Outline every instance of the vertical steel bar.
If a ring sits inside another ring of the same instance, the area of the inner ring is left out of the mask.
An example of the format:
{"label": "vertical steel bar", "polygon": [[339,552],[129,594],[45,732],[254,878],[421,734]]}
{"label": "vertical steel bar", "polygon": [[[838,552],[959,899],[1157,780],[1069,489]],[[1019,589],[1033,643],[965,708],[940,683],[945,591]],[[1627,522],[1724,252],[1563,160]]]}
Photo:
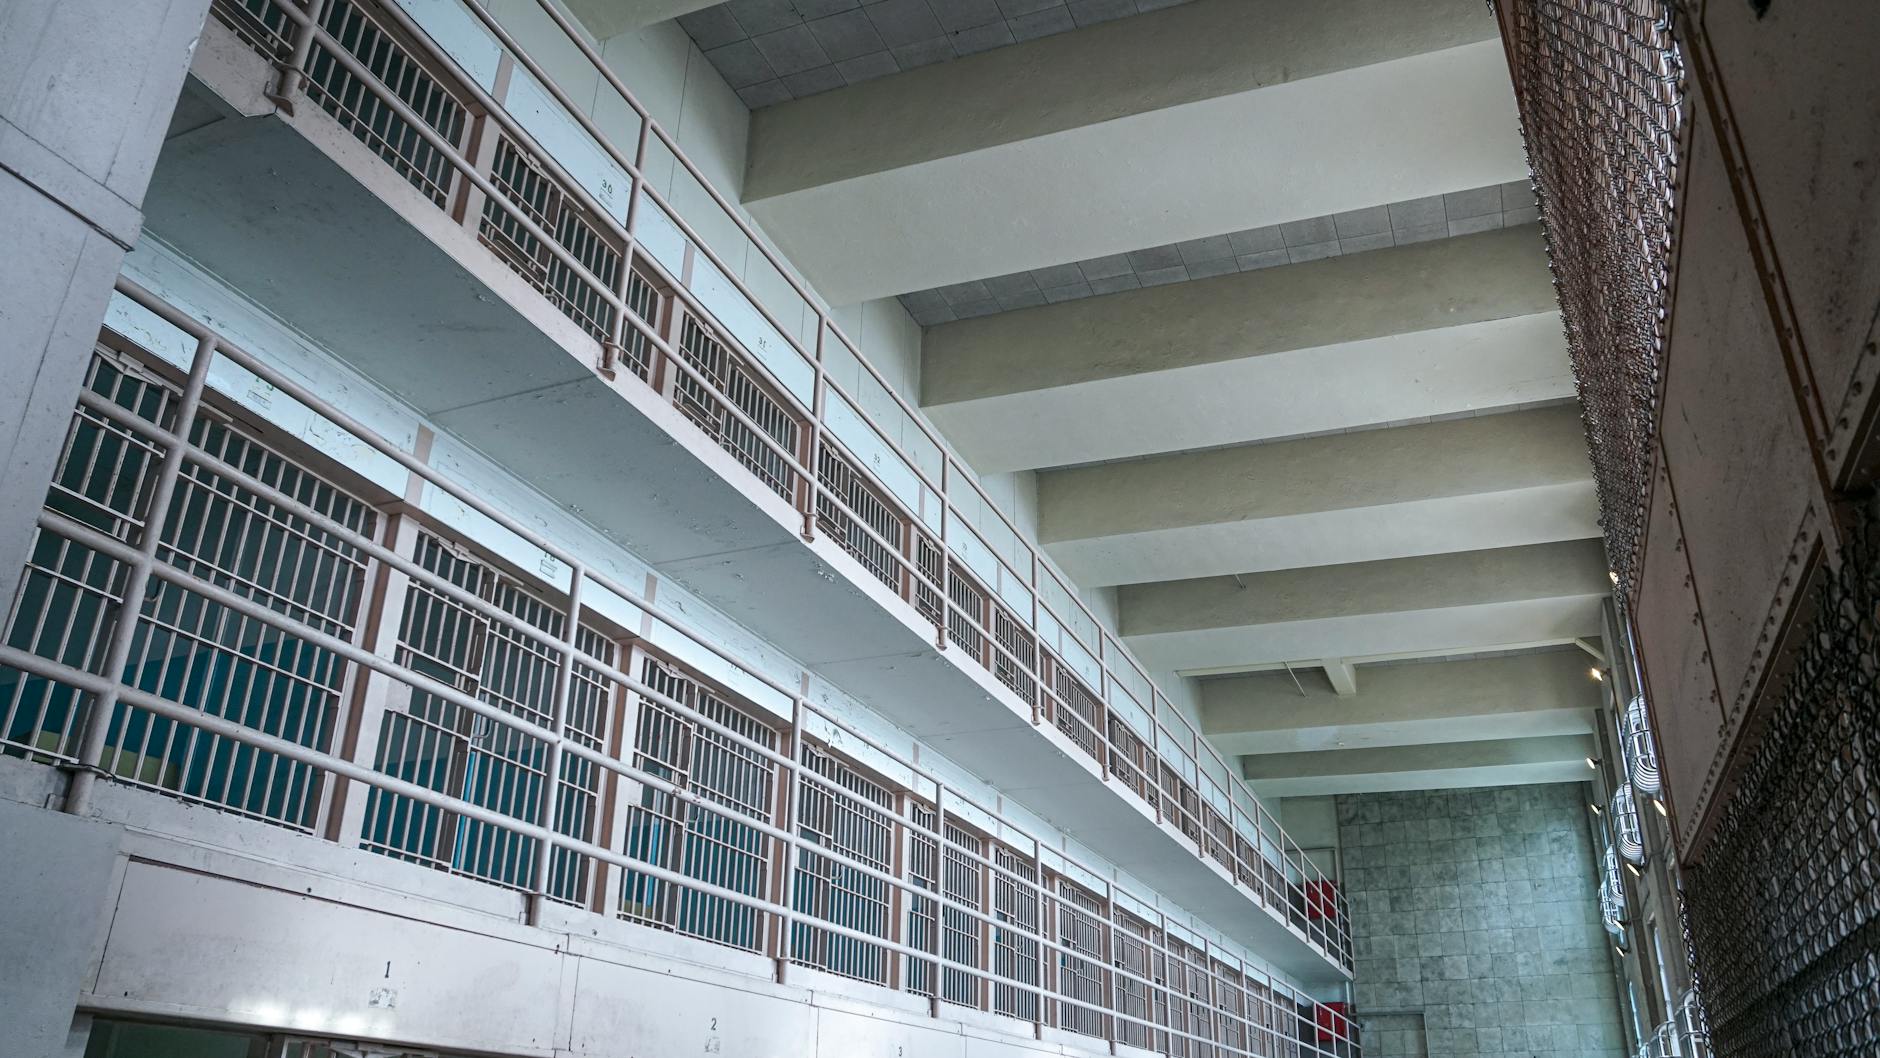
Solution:
{"label": "vertical steel bar", "polygon": [[[794,916],[792,905],[800,857],[795,817],[801,806],[803,754],[806,699],[800,694],[793,699],[791,732],[783,813],[775,825],[787,835],[782,842],[783,863],[777,870],[782,883],[780,896],[774,901],[777,912],[779,942],[776,952],[776,979],[779,984],[786,984],[793,940]],[[803,680],[806,693],[808,677],[806,673]]]}
{"label": "vertical steel bar", "polygon": [[290,55],[286,60],[277,60],[279,75],[273,88],[263,94],[289,115],[294,113],[293,100],[307,85],[307,65],[317,33],[317,28],[323,21],[328,0],[307,0],[306,21],[297,23]]}
{"label": "vertical steel bar", "polygon": [[[549,726],[556,737],[548,743],[544,785],[540,802],[538,823],[545,831],[554,832],[560,817],[561,776],[567,732],[568,706],[572,692],[576,651],[578,645],[585,567],[570,563],[566,611],[555,683],[552,694]],[[548,897],[553,857],[553,844],[543,840],[538,845],[529,905],[530,922],[538,923]]]}
{"label": "vertical steel bar", "polygon": [[820,484],[820,455],[824,425],[827,380],[825,358],[825,337],[829,329],[827,317],[819,311],[814,346],[814,378],[812,394],[812,405],[803,460],[807,473],[799,494],[803,519],[802,537],[807,542],[815,539],[818,492]]}
{"label": "vertical steel bar", "polygon": [[85,719],[78,757],[65,800],[64,811],[79,815],[87,814],[111,724],[120,697],[116,687],[122,681],[150,578],[150,572],[168,517],[168,510],[193,429],[217,342],[213,335],[205,334],[198,339],[186,386],[176,409],[174,432],[177,441],[166,450],[150,499],[136,553],[137,557],[125,572],[123,591],[101,675],[113,681],[112,689],[94,695]]}

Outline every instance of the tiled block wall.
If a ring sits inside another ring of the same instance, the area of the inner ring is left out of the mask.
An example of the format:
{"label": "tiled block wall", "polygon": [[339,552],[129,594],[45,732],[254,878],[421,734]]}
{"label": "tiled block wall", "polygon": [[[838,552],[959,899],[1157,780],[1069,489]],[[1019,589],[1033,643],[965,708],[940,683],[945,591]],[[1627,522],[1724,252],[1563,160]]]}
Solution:
{"label": "tiled block wall", "polygon": [[[1615,983],[1598,909],[1595,863],[1585,817],[1585,785],[1573,784],[1339,796],[1337,813],[1356,958],[1355,1010],[1365,1032],[1365,1058],[1463,1055],[1484,1058],[1619,1058],[1623,1053]],[[1409,1014],[1421,1014],[1421,1040],[1414,1030]]]}

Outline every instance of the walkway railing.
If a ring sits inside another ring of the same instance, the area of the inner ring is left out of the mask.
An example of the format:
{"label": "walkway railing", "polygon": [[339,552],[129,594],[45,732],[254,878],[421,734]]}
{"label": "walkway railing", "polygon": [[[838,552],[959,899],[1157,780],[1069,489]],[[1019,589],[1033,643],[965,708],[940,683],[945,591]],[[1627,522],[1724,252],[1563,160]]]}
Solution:
{"label": "walkway railing", "polygon": [[1635,1058],[1712,1058],[1714,1052],[1710,1045],[1710,1037],[1700,998],[1694,989],[1686,992],[1667,1021],[1660,1025],[1635,1053]]}
{"label": "walkway railing", "polygon": [[[823,533],[934,626],[938,648],[961,653],[995,676],[1040,726],[1052,728],[1193,843],[1196,851],[1337,962],[1352,966],[1343,895],[1247,791],[1230,764],[1210,747],[1001,512],[915,409],[885,382],[729,200],[720,195],[551,1],[539,0],[542,34],[553,34],[596,80],[597,102],[579,106],[477,0],[216,0],[215,13],[284,69],[276,95],[322,107],[597,341],[596,370],[618,382],[628,375],[664,395],[796,513],[806,539]],[[669,166],[675,191],[662,195],[646,172]]]}
{"label": "walkway railing", "polygon": [[[929,998],[935,1017],[962,1007],[1048,1029],[1193,1058],[1359,1054],[1342,1007],[1316,1003],[1216,939],[1170,918],[804,698],[803,692],[746,669],[706,635],[429,466],[427,433],[407,451],[126,279],[121,296],[196,343],[186,377],[109,333],[95,354],[0,649],[0,752],[71,769],[67,810],[88,812],[100,779],[133,785],[516,891],[537,920],[555,903],[756,953],[774,960],[779,980],[798,965]],[[322,450],[255,427],[210,379],[269,387],[272,402],[317,416]],[[474,541],[427,513],[428,492],[489,520]],[[656,625],[682,638],[642,639]]]}

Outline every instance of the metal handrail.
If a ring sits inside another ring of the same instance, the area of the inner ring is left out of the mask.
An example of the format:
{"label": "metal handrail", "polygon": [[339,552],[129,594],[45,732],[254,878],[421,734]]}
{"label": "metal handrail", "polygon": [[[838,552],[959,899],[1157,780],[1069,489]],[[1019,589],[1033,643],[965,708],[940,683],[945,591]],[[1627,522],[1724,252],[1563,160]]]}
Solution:
{"label": "metal handrail", "polygon": [[[1012,540],[1030,557],[1029,572],[1015,569],[1002,552],[981,538],[981,547],[1027,588],[1034,612],[1020,621],[1036,633],[1038,611],[1050,614],[1060,629],[1095,661],[1107,687],[1098,688],[1098,700],[1108,704],[1107,685],[1142,686],[1148,689],[1146,742],[1156,760],[1166,760],[1168,751],[1193,764],[1197,792],[1213,791],[1226,802],[1228,823],[1237,834],[1256,837],[1255,846],[1270,842],[1290,875],[1297,873],[1302,883],[1330,883],[1255,798],[1242,799],[1215,781],[1201,762],[1208,758],[1223,774],[1232,775],[1231,768],[1170,705],[1122,644],[1095,619],[1006,516],[953,457],[944,442],[839,329],[736,209],[724,199],[565,17],[547,0],[537,2],[641,119],[641,132],[635,157],[630,160],[561,89],[554,79],[517,45],[512,35],[476,0],[460,0],[511,54],[536,78],[631,180],[627,226],[619,226],[608,212],[510,117],[501,104],[468,78],[462,78],[468,91],[513,141],[529,144],[562,191],[581,203],[591,220],[606,225],[621,243],[623,279],[637,265],[647,265],[666,281],[673,296],[682,300],[693,314],[711,318],[711,311],[650,255],[635,255],[634,221],[642,193],[655,204],[691,243],[814,371],[817,395],[832,390],[850,404],[881,443],[896,454],[915,478],[938,496],[950,517],[942,519],[941,546],[951,552],[946,540],[961,526],[978,536],[948,490],[957,477],[966,481],[966,491],[978,498],[980,510],[993,510]],[[796,338],[659,193],[644,181],[638,162],[644,159],[648,135],[657,135],[684,168],[817,315],[818,341],[815,356],[805,352]],[[664,360],[716,394],[716,389],[661,337],[636,324],[624,298],[604,284],[478,173],[466,158],[388,91],[374,91],[490,199],[516,219],[587,286],[601,296],[616,313],[616,336],[631,326],[665,356]],[[863,410],[862,403],[826,373],[820,336],[826,333],[841,341],[854,359],[943,458],[938,482]],[[809,459],[776,446],[750,417],[720,394],[723,409],[779,457],[807,488],[806,536],[813,521],[816,497],[827,496],[844,507],[842,498],[826,490],[815,471],[813,446]],[[307,39],[317,39],[355,76],[376,90],[382,86],[289,0],[267,0],[296,24]],[[1043,594],[1049,583],[1097,633],[1095,648],[1078,630],[1078,623],[1060,619]],[[1036,697],[1054,696],[1038,667],[1011,656],[986,629],[980,628],[996,649],[1033,679]],[[895,556],[912,581],[927,586],[953,614],[944,584],[934,584],[908,556]],[[427,40],[422,27],[394,2],[373,7],[384,11],[410,38]],[[829,441],[819,406],[806,412],[814,446]],[[1340,960],[1350,962],[1341,913],[1338,936],[1325,938],[1335,942]],[[796,399],[789,389],[771,375],[773,386],[786,402]],[[852,466],[874,479],[866,460],[851,459]],[[878,544],[887,544],[863,521],[861,530]],[[750,364],[768,376],[770,371],[760,359],[750,357]],[[1207,860],[1205,836],[1198,844],[1198,855]],[[431,58],[450,64],[449,56],[438,53]],[[1098,731],[1102,744],[1111,744],[1106,732]],[[1192,817],[1196,828],[1206,830],[1201,819]],[[308,49],[296,41],[296,56]],[[1119,670],[1136,678],[1120,681]],[[1040,639],[1039,651],[1052,649]],[[728,334],[718,338],[736,346]],[[1036,715],[1040,702],[1031,703]]]}

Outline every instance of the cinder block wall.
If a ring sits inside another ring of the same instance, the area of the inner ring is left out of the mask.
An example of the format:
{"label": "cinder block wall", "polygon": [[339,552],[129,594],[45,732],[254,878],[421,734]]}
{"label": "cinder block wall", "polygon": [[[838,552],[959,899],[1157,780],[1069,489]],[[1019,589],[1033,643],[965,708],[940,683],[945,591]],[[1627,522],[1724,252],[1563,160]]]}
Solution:
{"label": "cinder block wall", "polygon": [[1339,796],[1337,810],[1356,957],[1356,1014],[1365,1027],[1365,1058],[1465,1055],[1490,1058],[1619,1058],[1624,1052],[1608,938],[1599,921],[1596,864],[1586,821],[1586,785],[1571,784]]}

